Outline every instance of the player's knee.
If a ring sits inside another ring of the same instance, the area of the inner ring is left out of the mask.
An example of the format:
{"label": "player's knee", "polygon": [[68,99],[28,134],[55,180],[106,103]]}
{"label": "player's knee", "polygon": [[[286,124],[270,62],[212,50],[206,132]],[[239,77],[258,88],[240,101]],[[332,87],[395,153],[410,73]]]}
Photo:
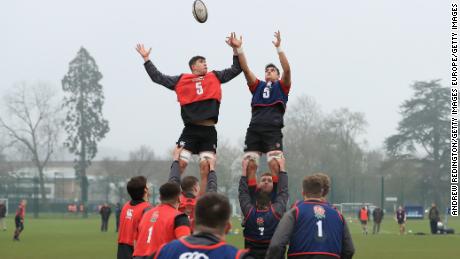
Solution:
{"label": "player's knee", "polygon": [[256,170],[258,166],[260,158],[260,154],[256,152],[250,151],[251,152],[246,152],[243,157],[244,158],[242,159],[249,160],[248,165],[248,170]]}
{"label": "player's knee", "polygon": [[200,160],[200,165],[203,161],[204,162],[208,163],[207,160],[210,159],[214,158],[215,155],[216,154],[210,151],[203,151],[205,152],[200,152],[199,156]]}
{"label": "player's knee", "polygon": [[274,150],[276,151],[271,151],[267,153],[267,161],[270,166],[273,162],[273,164],[277,164],[276,160],[274,159],[280,159],[284,157],[283,152],[279,150]]}
{"label": "player's knee", "polygon": [[190,151],[183,149],[180,153],[179,158],[179,162],[186,165],[188,164],[191,158],[192,154]]}

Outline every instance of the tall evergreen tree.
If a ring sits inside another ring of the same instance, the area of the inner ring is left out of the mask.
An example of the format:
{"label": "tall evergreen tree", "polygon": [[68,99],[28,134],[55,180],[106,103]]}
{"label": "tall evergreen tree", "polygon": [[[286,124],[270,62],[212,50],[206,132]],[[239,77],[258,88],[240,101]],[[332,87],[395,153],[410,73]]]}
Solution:
{"label": "tall evergreen tree", "polygon": [[[94,59],[90,55],[86,49],[82,47],[75,58],[70,62],[68,71],[62,81],[62,85],[63,89],[66,94],[64,98],[64,108],[68,111],[64,123],[64,127],[68,135],[64,144],[76,157],[74,163],[74,167],[81,184],[81,201],[85,207],[88,199],[88,180],[86,174],[86,170],[97,153],[97,143],[104,138],[109,129],[108,121],[103,118],[102,109],[104,102],[103,88],[99,81],[103,78]],[[87,216],[86,209],[83,216]]]}
{"label": "tall evergreen tree", "polygon": [[450,110],[449,103],[450,92],[449,88],[442,86],[437,79],[427,82],[416,82],[411,86],[415,91],[413,96],[401,105],[402,120],[399,122],[398,133],[386,139],[385,143],[387,151],[392,157],[400,159],[417,159],[421,164],[420,170],[421,180],[428,182],[430,194],[435,202],[439,203],[441,200],[440,192],[443,184],[442,179],[443,173],[447,174],[449,159],[449,144]]}

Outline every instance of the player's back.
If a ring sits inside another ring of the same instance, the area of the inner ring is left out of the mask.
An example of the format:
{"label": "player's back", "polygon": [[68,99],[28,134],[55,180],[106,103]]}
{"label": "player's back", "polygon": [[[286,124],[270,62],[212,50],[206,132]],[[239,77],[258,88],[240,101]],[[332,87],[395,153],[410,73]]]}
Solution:
{"label": "player's back", "polygon": [[134,242],[137,238],[137,234],[138,226],[144,213],[152,205],[148,202],[142,201],[130,201],[125,203],[121,211],[120,216],[119,228],[118,243],[121,244],[127,244],[133,246]]}
{"label": "player's back", "polygon": [[295,207],[296,211],[296,221],[293,234],[292,234],[289,245],[288,256],[290,257],[306,255],[319,255],[335,257],[340,257],[342,250],[342,241],[344,230],[344,223],[342,215],[334,208],[327,203],[319,201],[306,201],[302,202],[298,202]]}
{"label": "player's back", "polygon": [[175,239],[174,224],[175,217],[180,213],[177,209],[167,204],[161,204],[145,213],[141,220],[139,226],[137,242],[135,248],[133,255],[136,256],[149,256],[154,252],[162,245]]}
{"label": "player's back", "polygon": [[182,239],[172,241],[160,248],[154,258],[163,259],[192,258],[225,259],[231,259],[238,258],[246,252],[246,250],[240,250],[222,241],[214,240],[214,236],[207,234],[201,234],[197,235],[193,235]]}
{"label": "player's back", "polygon": [[178,210],[181,212],[186,213],[189,218],[191,225],[193,226],[194,217],[194,213],[196,204],[196,197],[195,197],[192,195],[187,195],[181,194],[180,199],[180,204]]}
{"label": "player's back", "polygon": [[274,210],[271,206],[268,210],[258,210],[255,208],[251,209],[243,224],[244,224],[244,230],[243,232],[245,240],[245,248],[248,248],[252,250],[258,250],[264,253],[267,249],[269,245],[271,239],[278,225],[280,218]]}

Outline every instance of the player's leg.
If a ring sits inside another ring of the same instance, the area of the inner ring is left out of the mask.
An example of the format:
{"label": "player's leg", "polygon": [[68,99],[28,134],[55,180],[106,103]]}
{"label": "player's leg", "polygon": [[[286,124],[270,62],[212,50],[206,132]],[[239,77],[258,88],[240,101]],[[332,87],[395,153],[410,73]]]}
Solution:
{"label": "player's leg", "polygon": [[24,225],[22,220],[20,219],[19,218],[18,226],[16,230],[15,239],[15,240],[19,241],[19,237],[24,228]]}
{"label": "player's leg", "polygon": [[20,219],[19,217],[15,217],[15,227],[14,236],[13,240],[18,241],[19,232],[20,224]]}
{"label": "player's leg", "polygon": [[364,226],[365,234],[367,235],[368,234],[368,230],[367,221],[365,221]]}
{"label": "player's leg", "polygon": [[209,152],[203,152],[199,154],[200,158],[200,162],[199,164],[200,174],[200,190],[199,195],[205,194],[206,190],[208,178],[208,175],[210,171],[209,164],[207,160],[209,156],[215,155],[213,153]]}
{"label": "player's leg", "polygon": [[179,164],[181,172],[183,174],[192,156],[192,154],[198,154],[197,145],[197,131],[193,125],[188,125],[184,127],[182,132],[177,142],[176,141],[176,145],[183,147],[184,147],[180,154]]}
{"label": "player's leg", "polygon": [[277,181],[280,169],[279,165],[276,159],[284,157],[283,150],[283,135],[280,128],[276,128],[265,131],[263,135],[264,147],[267,153],[267,160],[268,166],[272,175],[273,181],[275,184]]}
{"label": "player's leg", "polygon": [[200,126],[201,128],[199,131],[199,140],[198,149],[200,162],[199,166],[200,172],[200,195],[204,194],[206,191],[208,176],[210,169],[208,160],[216,155],[217,143],[217,132],[214,126]]}
{"label": "player's leg", "polygon": [[0,225],[2,230],[5,231],[6,231],[5,218],[0,218]]}
{"label": "player's leg", "polygon": [[245,143],[244,154],[243,159],[249,160],[246,173],[248,181],[248,185],[250,189],[251,198],[256,198],[254,197],[257,186],[257,180],[256,173],[258,168],[260,157],[262,153],[262,144],[260,135],[255,129],[248,128],[245,138]]}

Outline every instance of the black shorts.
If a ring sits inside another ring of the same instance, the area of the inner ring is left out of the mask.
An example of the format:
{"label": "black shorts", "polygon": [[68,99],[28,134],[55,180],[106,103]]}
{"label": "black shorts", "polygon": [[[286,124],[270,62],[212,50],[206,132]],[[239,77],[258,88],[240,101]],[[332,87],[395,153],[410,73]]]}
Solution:
{"label": "black shorts", "polygon": [[283,141],[282,143],[283,136],[281,128],[271,128],[267,127],[267,128],[252,127],[250,126],[247,130],[245,141],[245,145],[244,152],[251,151],[255,151],[265,153],[272,151],[283,151]]}
{"label": "black shorts", "polygon": [[214,126],[189,125],[186,125],[183,130],[181,135],[176,143],[178,145],[184,146],[184,149],[189,151],[193,154],[198,154],[204,151],[210,151],[215,153],[217,148],[217,134],[216,130]]}
{"label": "black shorts", "polygon": [[16,229],[24,229],[24,227],[23,220],[18,216],[16,216],[15,219],[15,223]]}

